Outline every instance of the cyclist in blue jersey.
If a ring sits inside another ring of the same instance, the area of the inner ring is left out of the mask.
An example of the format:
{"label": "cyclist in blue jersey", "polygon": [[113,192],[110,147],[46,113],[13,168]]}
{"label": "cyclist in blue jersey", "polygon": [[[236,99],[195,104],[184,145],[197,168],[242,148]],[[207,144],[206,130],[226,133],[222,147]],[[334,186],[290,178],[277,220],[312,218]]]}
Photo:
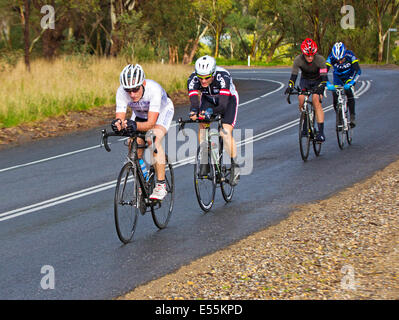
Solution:
{"label": "cyclist in blue jersey", "polygon": [[346,49],[345,45],[341,41],[334,44],[331,52],[326,61],[328,71],[333,66],[333,85],[329,81],[327,84],[327,89],[332,90],[333,95],[334,108],[337,112],[336,108],[338,97],[334,88],[335,85],[344,86],[345,92],[348,99],[348,106],[350,113],[350,124],[352,128],[356,126],[355,119],[355,100],[353,87],[355,86],[356,82],[361,74],[361,70],[358,62],[359,62],[355,55],[352,51]]}

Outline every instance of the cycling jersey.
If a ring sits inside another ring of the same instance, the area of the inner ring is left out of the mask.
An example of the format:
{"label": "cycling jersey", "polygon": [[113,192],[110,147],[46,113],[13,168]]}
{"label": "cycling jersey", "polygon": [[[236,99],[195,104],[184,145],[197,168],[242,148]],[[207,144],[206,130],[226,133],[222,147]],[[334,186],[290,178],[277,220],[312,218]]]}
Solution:
{"label": "cycling jersey", "polygon": [[358,60],[352,51],[347,50],[343,58],[342,63],[338,60],[330,53],[326,61],[327,68],[333,67],[333,71],[334,85],[343,85],[348,80],[352,80],[357,81],[357,80],[361,73],[361,70],[358,63]]}
{"label": "cycling jersey", "polygon": [[146,84],[144,87],[144,93],[142,97],[138,102],[134,102],[128,93],[124,89],[121,85],[118,89],[116,96],[116,112],[126,112],[129,106],[132,110],[132,114],[131,119],[135,121],[136,117],[147,120],[149,111],[159,113],[157,122],[168,130],[174,114],[174,105],[170,98],[168,98],[166,91],[156,82],[146,78]]}
{"label": "cycling jersey", "polygon": [[[212,107],[215,113],[221,113],[223,117],[222,119],[222,123],[227,123],[235,126],[237,115],[237,109],[239,97],[230,74],[227,70],[221,67],[217,66],[212,83],[207,87],[202,87],[198,77],[197,77],[195,71],[191,74],[187,82],[188,92],[190,98],[191,106],[190,111],[195,112],[206,110],[207,107]],[[199,97],[201,93],[201,104]]]}
{"label": "cycling jersey", "polygon": [[308,63],[305,58],[302,54],[297,56],[294,60],[292,71],[291,79],[294,85],[300,69],[301,71],[301,78],[312,81],[320,80],[322,82],[327,81],[327,74],[326,61],[324,57],[319,54],[316,54],[312,63]]}

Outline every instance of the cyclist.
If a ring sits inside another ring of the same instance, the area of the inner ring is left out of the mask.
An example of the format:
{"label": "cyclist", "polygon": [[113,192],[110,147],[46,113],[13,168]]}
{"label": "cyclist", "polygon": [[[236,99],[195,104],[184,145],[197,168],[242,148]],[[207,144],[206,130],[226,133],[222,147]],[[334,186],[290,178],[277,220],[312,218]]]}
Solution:
{"label": "cyclist", "polygon": [[[222,125],[225,132],[221,130],[220,135],[222,136],[225,148],[231,159],[231,179],[230,184],[234,186],[238,184],[240,173],[239,166],[236,159],[237,155],[236,143],[233,137],[232,133],[237,121],[237,117],[239,96],[229,72],[223,68],[216,65],[216,61],[212,56],[205,55],[196,60],[195,66],[195,70],[189,77],[187,82],[188,92],[191,104],[189,117],[193,120],[208,118],[213,114],[222,114]],[[209,164],[200,163],[200,175],[205,176],[209,171]],[[205,124],[199,123],[199,138],[200,146],[204,138],[204,132]],[[207,159],[206,155],[207,149],[202,147],[201,159]]]}
{"label": "cyclist", "polygon": [[[309,90],[314,90],[316,94],[312,95],[312,100],[315,110],[318,127],[318,132],[316,138],[317,141],[321,142],[325,142],[324,129],[324,114],[321,101],[328,78],[327,75],[326,61],[324,57],[317,53],[318,49],[317,44],[312,39],[308,38],[303,41],[301,48],[302,54],[297,56],[294,60],[291,77],[287,88],[284,94],[288,94],[292,92],[300,69],[301,71],[300,89],[304,91]],[[298,96],[299,104],[299,109],[302,110],[305,98],[303,94]],[[306,124],[304,130],[306,133]]]}
{"label": "cyclist", "polygon": [[355,86],[356,82],[361,74],[361,70],[359,65],[358,60],[352,51],[346,49],[345,45],[341,41],[334,44],[331,52],[328,57],[326,63],[328,72],[331,67],[333,67],[333,85],[329,81],[327,84],[327,88],[333,91],[333,102],[335,111],[337,112],[336,108],[338,96],[334,89],[334,85],[343,86],[348,99],[348,106],[350,114],[350,125],[353,129],[356,125],[355,120],[355,101],[353,87]]}
{"label": "cyclist", "polygon": [[[116,94],[116,111],[115,118],[111,124],[113,131],[118,132],[125,129],[127,133],[131,134],[137,131],[144,132],[151,130],[155,137],[154,141],[157,152],[153,154],[155,162],[154,165],[157,178],[157,182],[150,199],[161,201],[167,194],[165,179],[165,163],[166,165],[165,153],[162,146],[162,140],[166,134],[170,126],[174,113],[174,106],[172,101],[168,96],[164,89],[156,82],[146,78],[142,67],[138,64],[128,64],[122,71],[120,75],[120,84]],[[132,109],[132,115],[130,119],[125,119],[128,106]],[[137,140],[139,144],[145,143],[140,139]],[[138,156],[142,156],[143,150]]]}

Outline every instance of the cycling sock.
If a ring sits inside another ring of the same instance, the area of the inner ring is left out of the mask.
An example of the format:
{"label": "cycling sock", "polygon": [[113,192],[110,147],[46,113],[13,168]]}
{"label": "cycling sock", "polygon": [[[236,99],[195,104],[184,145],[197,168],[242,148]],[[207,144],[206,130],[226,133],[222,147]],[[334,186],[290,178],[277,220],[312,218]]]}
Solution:
{"label": "cycling sock", "polygon": [[235,158],[231,158],[231,164],[234,165],[232,164],[237,164],[236,157]]}
{"label": "cycling sock", "polygon": [[164,180],[158,180],[157,178],[157,184],[164,184],[167,182]]}

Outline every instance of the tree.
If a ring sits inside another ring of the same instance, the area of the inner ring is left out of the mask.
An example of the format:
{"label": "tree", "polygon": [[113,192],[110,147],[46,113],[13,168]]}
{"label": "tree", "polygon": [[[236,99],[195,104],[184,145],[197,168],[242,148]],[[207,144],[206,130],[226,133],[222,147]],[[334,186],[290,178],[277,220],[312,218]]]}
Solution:
{"label": "tree", "polygon": [[383,59],[384,43],[387,37],[390,28],[392,28],[398,17],[399,13],[399,0],[373,0],[369,7],[370,12],[372,16],[376,19],[378,34],[378,62],[382,62]]}

